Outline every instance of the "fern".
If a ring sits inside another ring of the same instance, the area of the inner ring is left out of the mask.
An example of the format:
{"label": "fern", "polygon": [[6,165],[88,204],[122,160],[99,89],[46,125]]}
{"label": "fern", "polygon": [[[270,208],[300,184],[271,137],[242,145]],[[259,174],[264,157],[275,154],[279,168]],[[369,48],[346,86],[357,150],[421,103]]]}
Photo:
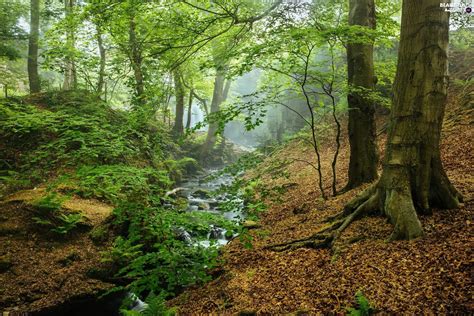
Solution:
{"label": "fern", "polygon": [[361,291],[357,291],[356,295],[355,293],[355,297],[358,307],[356,308],[347,308],[348,314],[348,315],[355,316],[368,316],[372,314],[373,313],[373,309],[368,300],[363,294]]}

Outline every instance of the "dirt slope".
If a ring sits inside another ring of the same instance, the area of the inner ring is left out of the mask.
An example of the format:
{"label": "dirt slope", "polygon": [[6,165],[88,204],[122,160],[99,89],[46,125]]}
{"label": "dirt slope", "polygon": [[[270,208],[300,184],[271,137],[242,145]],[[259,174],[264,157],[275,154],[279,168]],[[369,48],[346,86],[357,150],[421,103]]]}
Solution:
{"label": "dirt slope", "polygon": [[0,205],[0,311],[16,313],[21,312],[33,312],[59,305],[67,301],[90,297],[111,288],[111,284],[91,278],[87,275],[91,269],[100,265],[101,251],[107,250],[107,244],[97,244],[92,241],[89,234],[91,230],[105,222],[111,213],[113,208],[109,205],[93,200],[87,200],[74,197],[63,204],[63,209],[73,212],[80,212],[86,217],[85,226],[73,233],[68,237],[59,237],[39,228],[32,218],[35,214],[31,203],[46,194],[45,189],[39,188],[32,190],[21,191],[7,197]]}

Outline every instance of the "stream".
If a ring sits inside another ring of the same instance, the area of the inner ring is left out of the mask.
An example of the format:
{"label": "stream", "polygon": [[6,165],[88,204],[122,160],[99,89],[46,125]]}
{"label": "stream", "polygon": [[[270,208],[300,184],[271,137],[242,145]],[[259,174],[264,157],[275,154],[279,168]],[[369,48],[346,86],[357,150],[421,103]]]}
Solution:
{"label": "stream", "polygon": [[[244,206],[243,200],[237,198],[226,193],[217,193],[216,191],[223,185],[230,185],[234,179],[231,175],[218,175],[214,177],[208,177],[219,172],[222,169],[205,169],[205,170],[183,180],[178,187],[166,194],[186,199],[187,203],[186,212],[205,212],[222,216],[227,219],[238,221],[244,218],[243,210]],[[122,292],[118,292],[100,299],[93,296],[80,298],[68,302],[33,315],[120,315],[119,310],[123,299],[127,297],[132,300],[128,310],[139,311],[143,311],[149,306],[133,293]],[[177,238],[185,242],[191,247],[201,246],[206,247],[214,246],[219,247],[228,243],[230,239],[236,236],[226,236],[226,229],[210,224],[207,236],[203,241],[202,235],[199,239],[196,232],[186,230],[182,227],[176,227],[176,234]],[[227,202],[232,201],[232,211],[224,211],[219,209],[219,205],[223,202]],[[164,207],[175,208],[170,204],[165,204]]]}
{"label": "stream", "polygon": [[[223,185],[229,185],[233,182],[234,178],[227,174],[215,176],[208,180],[209,176],[215,175],[221,169],[206,169],[205,171],[182,182],[179,188],[175,189],[177,195],[188,200],[188,205],[186,211],[193,212],[204,212],[222,216],[226,219],[233,221],[241,220],[244,216],[243,211],[244,205],[243,200],[230,196],[226,193],[219,193],[215,192]],[[194,244],[192,238],[193,232],[189,232],[179,227],[179,238],[191,244],[207,247],[214,243],[219,246],[225,245],[230,240],[229,236],[226,237],[226,229],[210,224],[209,231],[206,240],[202,240]],[[228,202],[231,198],[233,207],[232,211],[224,211],[219,208],[219,205],[224,202]]]}

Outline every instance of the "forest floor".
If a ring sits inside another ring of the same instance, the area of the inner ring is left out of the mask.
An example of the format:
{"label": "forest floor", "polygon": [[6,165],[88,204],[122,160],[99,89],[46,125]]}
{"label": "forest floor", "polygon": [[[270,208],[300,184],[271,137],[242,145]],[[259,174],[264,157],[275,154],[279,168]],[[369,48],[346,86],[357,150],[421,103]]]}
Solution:
{"label": "forest floor", "polygon": [[[413,241],[385,242],[393,227],[382,217],[365,217],[353,223],[342,235],[334,250],[300,248],[294,251],[280,252],[265,249],[266,246],[310,236],[323,227],[322,220],[341,211],[344,205],[367,186],[362,187],[323,201],[317,188],[315,172],[303,162],[294,162],[285,168],[290,177],[283,177],[279,162],[293,158],[312,161],[312,151],[301,142],[293,142],[266,159],[258,169],[269,171],[262,179],[267,187],[289,187],[281,201],[267,201],[269,208],[260,216],[261,229],[251,230],[253,249],[246,249],[238,238],[223,248],[223,262],[217,278],[201,287],[191,288],[170,302],[169,306],[177,306],[180,314],[234,314],[238,313],[261,314],[345,314],[347,307],[355,307],[354,294],[360,290],[377,312],[395,314],[474,314],[472,294],[472,269],[474,265],[473,196],[474,172],[473,149],[473,88],[469,91],[452,91],[444,122],[441,150],[444,166],[454,185],[464,195],[464,202],[458,210],[434,210],[433,216],[420,216],[426,235]],[[324,142],[322,152],[325,184],[329,193],[331,160],[334,150],[329,136]],[[348,165],[348,143],[344,140],[337,168],[339,190],[345,185]],[[381,135],[378,142],[382,157],[385,136]],[[380,118],[378,126],[382,126],[386,118]]]}
{"label": "forest floor", "polygon": [[97,280],[87,275],[94,267],[99,268],[101,261],[101,251],[105,251],[110,245],[94,243],[90,235],[91,229],[105,223],[112,213],[112,207],[99,201],[74,197],[63,204],[62,208],[70,212],[81,212],[85,218],[84,229],[79,229],[67,237],[60,237],[42,229],[32,219],[35,213],[33,202],[46,195],[46,188],[39,188],[16,192],[5,199],[0,205],[0,285],[0,311],[12,313],[43,311],[60,305],[67,301],[79,301],[93,297],[111,288],[113,284]]}

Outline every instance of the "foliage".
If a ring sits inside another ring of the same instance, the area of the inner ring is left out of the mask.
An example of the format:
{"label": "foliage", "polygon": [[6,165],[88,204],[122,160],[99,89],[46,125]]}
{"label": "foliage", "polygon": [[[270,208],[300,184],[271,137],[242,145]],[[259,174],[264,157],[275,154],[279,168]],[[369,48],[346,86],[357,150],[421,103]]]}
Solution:
{"label": "foliage", "polygon": [[49,228],[51,231],[60,235],[66,235],[74,229],[83,221],[83,216],[79,213],[67,213],[61,209],[61,205],[68,197],[61,197],[54,193],[51,193],[33,203],[33,205],[37,212],[37,216],[33,217],[33,220],[38,224]]}
{"label": "foliage", "polygon": [[192,221],[198,217],[186,213],[182,214],[159,208],[149,208],[134,204],[122,205],[114,211],[116,216],[115,225],[127,227],[126,239],[118,237],[113,247],[106,257],[110,261],[117,263],[121,266],[119,275],[133,280],[129,287],[133,292],[138,294],[148,291],[164,295],[171,295],[184,286],[208,280],[206,271],[216,265],[217,249],[213,247],[206,248],[190,245],[183,241],[178,239],[175,231],[176,227],[184,227],[184,229],[196,229],[198,233],[209,229],[209,224],[205,225]]}
{"label": "foliage", "polygon": [[148,316],[154,316],[158,315],[163,316],[171,316],[176,315],[176,308],[168,308],[165,303],[165,299],[163,295],[154,295],[152,292],[147,298],[145,302],[149,305],[147,307],[144,311],[140,312],[135,311],[121,310],[121,313],[125,316],[141,316],[139,315]]}
{"label": "foliage", "polygon": [[347,309],[348,313],[348,315],[355,316],[368,316],[372,314],[373,310],[373,309],[368,300],[363,294],[361,291],[358,291],[355,296],[358,307],[356,308],[349,308]]}
{"label": "foliage", "polygon": [[[42,170],[46,173],[61,168],[68,168],[82,165],[127,164],[144,162],[150,164],[158,164],[163,156],[163,149],[170,141],[166,139],[166,133],[160,131],[160,125],[140,120],[127,116],[122,112],[111,109],[95,97],[84,92],[70,92],[58,94],[46,94],[31,101],[37,104],[47,104],[47,108],[31,105],[27,99],[11,100],[5,100],[0,103],[0,132],[8,149],[0,154],[1,169],[16,169],[26,172],[30,170]],[[18,152],[24,153],[18,157]]]}
{"label": "foliage", "polygon": [[140,168],[126,165],[103,165],[101,166],[83,166],[77,169],[76,173],[72,177],[79,186],[77,192],[86,197],[97,197],[116,204],[122,201],[126,201],[147,204],[155,203],[156,198],[162,196],[170,186],[171,182],[166,171],[147,167]]}

